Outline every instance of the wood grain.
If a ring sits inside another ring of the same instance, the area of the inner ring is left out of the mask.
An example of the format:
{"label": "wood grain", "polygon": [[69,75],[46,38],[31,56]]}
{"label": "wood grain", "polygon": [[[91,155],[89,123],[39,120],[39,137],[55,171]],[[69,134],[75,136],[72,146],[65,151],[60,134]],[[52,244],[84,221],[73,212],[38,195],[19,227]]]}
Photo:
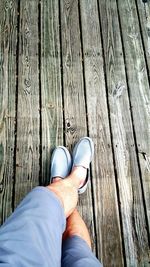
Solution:
{"label": "wood grain", "polygon": [[0,6],[0,225],[7,218],[12,211],[12,195],[13,187],[14,165],[14,157],[15,135],[15,108],[16,86],[16,57],[17,35],[17,1],[10,1],[12,2],[5,1],[1,1]]}
{"label": "wood grain", "polygon": [[[87,135],[86,114],[84,88],[83,77],[82,61],[81,48],[80,31],[79,24],[78,1],[64,0],[60,1],[61,5],[61,32],[62,48],[63,78],[64,100],[65,127],[65,131],[66,145],[70,150],[79,139],[81,137]],[[90,183],[88,189],[84,196],[80,196],[79,206],[79,210],[87,225],[90,231],[92,240],[93,248],[95,251],[95,242],[94,223],[93,218],[92,199]]]}
{"label": "wood grain", "polygon": [[49,183],[50,153],[56,145],[65,145],[71,150],[81,136],[90,135],[95,143],[95,154],[91,170],[91,180],[87,192],[80,199],[78,208],[89,229],[92,240],[92,246],[98,257],[106,267],[136,266],[145,267],[149,266],[149,257],[148,236],[150,232],[150,92],[149,84],[150,70],[149,50],[150,46],[149,28],[150,2],[145,0],[67,0],[17,1],[12,0],[8,1],[0,1],[0,224],[4,221],[12,211],[15,201],[15,207],[26,194],[30,190],[39,183],[39,172],[41,185]]}
{"label": "wood grain", "polygon": [[127,86],[122,46],[120,32],[117,10],[117,6],[115,1],[105,1],[103,0],[99,2],[103,41],[105,65],[106,67],[106,74],[108,94],[111,123],[115,159],[115,163],[117,174],[119,193],[120,205],[123,229],[123,236],[127,266],[148,266],[148,238],[146,228],[146,223],[140,178],[135,145],[130,108]]}
{"label": "wood grain", "polygon": [[124,45],[125,61],[126,66],[129,89],[130,100],[134,126],[139,160],[142,177],[142,181],[144,197],[146,208],[148,223],[148,231],[150,231],[150,173],[149,165],[150,155],[150,91],[145,63],[145,61],[141,39],[136,7],[134,1],[132,0],[130,2],[126,1],[123,2],[119,0],[118,3],[120,21],[121,25],[122,35]]}
{"label": "wood grain", "polygon": [[139,20],[141,27],[142,31],[141,35],[142,33],[144,47],[146,59],[147,64],[148,68],[148,73],[149,79],[150,81],[150,1],[136,0],[137,4],[139,16]]}
{"label": "wood grain", "polygon": [[50,159],[50,151],[57,145],[63,145],[63,117],[62,100],[61,81],[60,58],[60,51],[59,28],[59,12],[58,1],[49,0],[41,1],[41,64],[41,90],[42,100],[41,98],[42,105],[41,109],[42,129],[42,179],[43,183],[48,183],[49,179]]}
{"label": "wood grain", "polygon": [[17,121],[17,138],[16,161],[15,205],[17,205],[20,201],[34,186],[38,185],[39,181],[39,144],[40,140],[39,135],[39,90],[38,67],[38,3],[33,0],[29,1],[20,1],[20,22],[19,45],[19,56],[18,89],[18,98]]}
{"label": "wood grain", "polygon": [[106,88],[104,76],[103,61],[99,22],[97,1],[89,1],[81,0],[81,15],[83,43],[83,49],[85,69],[86,94],[87,96],[87,105],[89,128],[90,135],[93,139],[95,144],[95,157],[92,166],[93,181],[96,223],[97,244],[98,248],[98,255],[102,260],[103,266],[116,266],[120,267],[124,265],[122,250],[122,239],[121,234],[117,198],[113,161],[108,114],[106,94]]}

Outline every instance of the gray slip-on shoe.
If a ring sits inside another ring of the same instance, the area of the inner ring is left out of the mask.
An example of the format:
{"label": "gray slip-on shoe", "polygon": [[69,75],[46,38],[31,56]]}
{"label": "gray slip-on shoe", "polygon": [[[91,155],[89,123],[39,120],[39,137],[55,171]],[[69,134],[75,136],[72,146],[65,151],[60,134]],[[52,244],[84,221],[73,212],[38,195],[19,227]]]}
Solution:
{"label": "gray slip-on shoe", "polygon": [[55,148],[52,154],[51,163],[50,179],[50,183],[52,183],[54,177],[61,177],[63,179],[69,175],[71,170],[72,165],[72,161],[71,156],[68,150],[63,146],[59,146]]}
{"label": "gray slip-on shoe", "polygon": [[81,166],[87,169],[87,177],[86,177],[84,185],[80,188],[78,189],[78,193],[80,194],[84,193],[87,187],[87,186],[89,179],[89,166],[93,158],[94,152],[94,145],[92,139],[88,137],[84,137],[79,140],[79,141],[75,146],[73,150],[72,159],[73,157],[73,164],[72,168],[74,167]]}

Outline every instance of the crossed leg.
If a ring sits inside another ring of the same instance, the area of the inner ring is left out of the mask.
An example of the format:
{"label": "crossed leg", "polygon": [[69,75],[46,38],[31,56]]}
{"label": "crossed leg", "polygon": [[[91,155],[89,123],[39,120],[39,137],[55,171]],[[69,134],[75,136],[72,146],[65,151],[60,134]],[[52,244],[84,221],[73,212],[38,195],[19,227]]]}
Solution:
{"label": "crossed leg", "polygon": [[67,221],[66,230],[63,236],[63,239],[67,239],[67,238],[75,235],[80,237],[86,241],[90,248],[91,246],[91,242],[88,230],[83,220],[77,210],[76,207],[78,199],[78,188],[82,186],[86,177],[86,169],[82,167],[74,167],[72,172],[71,173],[67,178],[62,180],[61,178],[57,177],[55,177],[54,182],[50,185],[48,186],[48,190],[49,189],[55,193],[60,200],[64,208],[66,217],[68,218]]}
{"label": "crossed leg", "polygon": [[88,266],[97,267],[101,266],[101,265],[94,255],[91,250],[91,242],[88,230],[83,220],[77,210],[76,207],[78,199],[78,190],[84,183],[86,176],[87,170],[82,167],[74,167],[70,175],[66,178],[62,180],[60,177],[56,177],[53,184],[49,185],[48,188],[55,193],[61,202],[64,209],[67,220],[66,229],[63,235],[62,254],[62,267],[71,267],[69,266],[75,267]]}
{"label": "crossed leg", "polygon": [[[0,229],[0,262],[1,266],[13,267],[18,266],[26,267],[27,266],[42,266],[46,267],[51,266],[56,267],[60,266],[60,261],[62,267],[80,267],[85,265],[87,267],[97,267],[101,266],[99,262],[90,249],[90,242],[86,227],[79,215],[75,210],[78,199],[78,188],[84,183],[84,179],[86,174],[86,170],[77,168],[75,168],[69,177],[63,180],[58,180],[46,188],[42,187],[37,187],[30,192],[19,205],[14,212],[6,221]],[[64,232],[64,240],[62,245],[62,236]],[[80,223],[80,227],[76,226],[78,221]],[[66,217],[67,221],[67,229],[66,226]],[[82,172],[85,175],[81,175]]]}

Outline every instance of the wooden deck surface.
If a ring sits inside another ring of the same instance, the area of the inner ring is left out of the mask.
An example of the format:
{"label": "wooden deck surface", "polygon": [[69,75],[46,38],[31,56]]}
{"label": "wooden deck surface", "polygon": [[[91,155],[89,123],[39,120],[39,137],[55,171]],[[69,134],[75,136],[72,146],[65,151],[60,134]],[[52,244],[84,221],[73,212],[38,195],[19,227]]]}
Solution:
{"label": "wooden deck surface", "polygon": [[0,7],[0,220],[2,224],[23,197],[36,185],[48,184],[49,178],[50,153],[56,145],[66,145],[70,150],[80,137],[88,135],[93,139],[95,146],[95,155],[91,168],[91,179],[87,192],[80,197],[79,209],[91,233],[93,249],[105,267],[139,266],[144,267],[150,266],[150,121],[150,1],[142,0],[35,0],[0,0]]}

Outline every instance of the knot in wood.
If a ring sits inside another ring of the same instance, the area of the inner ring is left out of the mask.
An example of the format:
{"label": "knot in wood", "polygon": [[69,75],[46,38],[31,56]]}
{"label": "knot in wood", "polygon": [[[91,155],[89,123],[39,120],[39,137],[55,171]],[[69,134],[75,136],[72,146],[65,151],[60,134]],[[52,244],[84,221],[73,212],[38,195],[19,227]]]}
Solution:
{"label": "knot in wood", "polygon": [[12,1],[8,1],[8,0],[5,2],[5,8],[6,12],[7,10],[12,8]]}
{"label": "knot in wood", "polygon": [[72,135],[75,131],[76,133],[77,128],[75,124],[73,123],[73,119],[68,120],[67,118],[66,121],[66,129],[68,133],[69,131]]}
{"label": "knot in wood", "polygon": [[122,95],[124,90],[126,89],[125,85],[121,82],[119,81],[116,85],[114,89],[112,90],[112,94],[114,98],[118,98]]}
{"label": "knot in wood", "polygon": [[147,33],[150,38],[150,28],[148,26],[147,28]]}
{"label": "knot in wood", "polygon": [[71,67],[71,55],[69,54],[67,54],[66,63],[66,67],[69,67],[67,68]]}
{"label": "knot in wood", "polygon": [[28,27],[26,27],[25,32],[25,34],[27,37],[30,36],[30,31]]}
{"label": "knot in wood", "polygon": [[24,83],[27,88],[31,87],[31,80],[30,79],[26,79],[25,78]]}

